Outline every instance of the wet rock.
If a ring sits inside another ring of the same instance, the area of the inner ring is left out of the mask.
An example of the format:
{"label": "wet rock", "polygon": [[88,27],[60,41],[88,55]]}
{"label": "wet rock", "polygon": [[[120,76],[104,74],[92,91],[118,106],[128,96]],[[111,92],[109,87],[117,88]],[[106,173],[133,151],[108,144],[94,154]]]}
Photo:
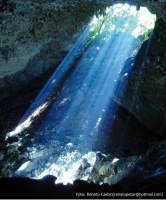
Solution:
{"label": "wet rock", "polygon": [[69,161],[68,160],[64,166],[66,167],[64,168],[72,168],[74,164],[74,162],[71,158]]}
{"label": "wet rock", "polygon": [[59,157],[56,163],[56,164],[61,166],[65,163],[64,162],[63,158]]}
{"label": "wet rock", "polygon": [[26,152],[22,153],[22,156],[26,158],[30,157],[28,156],[30,155]]}
{"label": "wet rock", "polygon": [[38,175],[38,171],[36,170],[32,170],[31,174],[33,178],[34,177],[37,177]]}
{"label": "wet rock", "polygon": [[39,145],[39,149],[42,150],[46,147],[43,145]]}
{"label": "wet rock", "polygon": [[66,170],[65,167],[62,166],[59,171],[57,175],[59,179],[61,179],[63,175]]}
{"label": "wet rock", "polygon": [[99,171],[99,175],[108,176],[109,176],[112,175],[110,176],[115,175],[115,173],[114,169],[113,169],[109,167],[104,166],[100,168]]}
{"label": "wet rock", "polygon": [[108,163],[108,157],[104,154],[100,153],[102,152],[97,152],[96,155],[96,160],[94,166],[98,171],[103,165]]}
{"label": "wet rock", "polygon": [[17,150],[17,146],[13,145],[12,145],[8,147],[7,154],[8,155],[12,154],[13,152]]}
{"label": "wet rock", "polygon": [[56,174],[57,175],[59,171],[60,168],[54,164],[52,164],[48,170],[49,174],[55,175]]}
{"label": "wet rock", "polygon": [[[25,157],[25,156],[21,154],[18,156],[18,160],[19,160]],[[27,157],[28,157],[28,156],[27,155]]]}
{"label": "wet rock", "polygon": [[27,151],[29,152],[33,152],[34,150],[34,152],[38,149],[34,147],[27,147]]}
{"label": "wet rock", "polygon": [[[80,179],[81,179],[85,176],[86,176],[88,172],[87,170],[86,172],[87,168],[91,167],[90,163],[87,162],[89,161],[85,158],[84,157],[81,161],[80,165],[76,171],[73,177],[73,180]],[[90,169],[89,172],[91,171]]]}
{"label": "wet rock", "polygon": [[77,152],[76,155],[77,158],[80,158],[81,157],[81,153],[79,152]]}
{"label": "wet rock", "polygon": [[154,177],[160,175],[166,175],[166,169],[164,169],[161,167],[159,168],[158,168],[154,171],[153,171],[152,175],[146,177]]}
{"label": "wet rock", "polygon": [[87,168],[91,166],[87,159],[85,158],[83,158],[81,164],[82,168]]}
{"label": "wet rock", "polygon": [[100,152],[97,152],[96,155],[96,160],[92,170],[90,174],[89,175],[88,182],[89,182],[93,181],[98,183],[101,182],[107,183],[110,184],[115,184],[122,179],[132,173],[132,169],[134,168],[136,163],[138,162],[139,158],[138,156],[128,157],[130,158],[116,159],[112,159],[112,158],[105,155]]}
{"label": "wet rock", "polygon": [[31,174],[30,173],[25,176],[27,177],[31,177]]}
{"label": "wet rock", "polygon": [[96,156],[95,152],[88,152],[87,158],[89,163],[94,164],[95,160],[96,160]]}
{"label": "wet rock", "polygon": [[23,176],[29,173],[33,170],[37,168],[37,159],[35,159],[31,161],[27,161],[21,165],[19,169],[15,172],[15,175],[17,176],[20,175],[18,176]]}
{"label": "wet rock", "polygon": [[44,151],[42,149],[41,151],[37,151],[33,153],[31,157],[32,159],[42,157],[44,153]]}
{"label": "wet rock", "polygon": [[71,149],[75,146],[71,143],[69,143],[66,145],[66,149],[69,151],[70,150],[73,150]]}
{"label": "wet rock", "polygon": [[51,166],[51,163],[49,162],[47,163],[46,164],[45,166],[47,167],[47,168]]}

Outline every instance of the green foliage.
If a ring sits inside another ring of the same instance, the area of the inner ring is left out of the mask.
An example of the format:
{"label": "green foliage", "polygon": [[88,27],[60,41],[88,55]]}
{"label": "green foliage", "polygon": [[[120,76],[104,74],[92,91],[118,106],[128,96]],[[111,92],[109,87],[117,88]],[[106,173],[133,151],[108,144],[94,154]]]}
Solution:
{"label": "green foliage", "polygon": [[133,52],[133,56],[134,56],[138,53],[138,49]]}
{"label": "green foliage", "polygon": [[144,24],[140,24],[141,31],[140,31],[142,35],[145,35],[143,36],[148,37],[150,33],[153,29],[148,29]]}
{"label": "green foliage", "polygon": [[104,14],[100,15],[99,13],[94,19],[90,26],[90,30],[91,30],[90,34],[90,38],[86,46],[86,47],[96,38],[100,38],[101,42],[106,42],[110,37],[110,33],[115,29],[117,34],[120,31],[125,32],[127,29],[129,32],[130,28],[132,30],[134,25],[135,17],[133,13],[131,11],[132,8],[130,6],[122,5],[117,4],[116,6],[108,8],[107,9]]}
{"label": "green foliage", "polygon": [[[154,27],[154,23],[156,19],[154,15],[151,15],[147,9],[141,7],[140,11],[137,13],[136,8],[127,4],[116,4],[115,6],[108,8],[104,11],[100,11],[96,13],[96,15],[90,25],[90,36],[88,41],[86,45],[86,49],[95,39],[101,43],[103,42],[107,42],[111,36],[111,34],[113,31],[117,34],[119,32],[126,32],[127,30],[128,34],[130,34],[136,37],[138,37],[138,35],[144,35],[146,38]],[[143,16],[145,12],[145,16],[149,16],[147,17],[143,17]]]}

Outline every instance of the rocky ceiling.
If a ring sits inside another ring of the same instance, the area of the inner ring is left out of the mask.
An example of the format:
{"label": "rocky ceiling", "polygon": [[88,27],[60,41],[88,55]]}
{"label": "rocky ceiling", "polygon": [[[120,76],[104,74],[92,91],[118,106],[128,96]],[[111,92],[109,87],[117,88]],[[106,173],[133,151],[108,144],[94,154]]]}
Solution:
{"label": "rocky ceiling", "polygon": [[[86,0],[79,1],[75,0],[71,1],[67,0],[50,1],[42,1],[34,0],[30,1],[20,0],[15,1],[11,0],[0,0],[0,42],[1,40],[0,51],[1,55],[0,78],[3,78],[4,76],[13,74],[25,68],[30,65],[30,61],[36,57],[43,48],[42,54],[48,55],[49,51],[53,50],[57,60],[58,56],[60,61],[63,55],[70,49],[84,29],[95,12],[99,10],[104,10],[108,6],[110,6],[116,3],[128,3],[131,5],[136,5],[139,10],[139,6],[146,6],[150,12],[156,14],[157,18],[161,18],[166,21],[166,0],[138,1],[124,1],[98,0],[94,1]],[[55,64],[55,58],[51,58],[52,62]],[[47,69],[47,66],[43,67]]]}
{"label": "rocky ceiling", "polygon": [[[166,114],[165,110],[166,106],[166,96],[164,87],[166,82],[165,72],[166,62],[166,57],[164,43],[166,43],[166,0],[121,1],[111,0],[97,0],[93,1],[89,0],[59,0],[55,1],[51,0],[45,1],[33,0],[29,1],[21,0],[1,0],[0,3],[0,101],[10,97],[12,93],[15,93],[26,86],[30,82],[44,73],[49,69],[57,66],[72,47],[83,31],[95,13],[100,10],[102,12],[108,6],[118,3],[127,3],[131,5],[136,5],[138,10],[140,6],[145,6],[160,19],[162,19],[161,23],[156,24],[156,31],[152,39],[147,59],[142,81],[136,98],[137,100],[131,113],[143,124],[159,135],[164,136],[166,131]],[[126,91],[125,98],[121,101],[117,93],[114,100],[128,110],[131,103],[132,85],[136,84],[136,80],[138,73],[134,73],[131,77]],[[136,69],[138,70],[144,57],[147,41],[145,41],[137,56]]]}

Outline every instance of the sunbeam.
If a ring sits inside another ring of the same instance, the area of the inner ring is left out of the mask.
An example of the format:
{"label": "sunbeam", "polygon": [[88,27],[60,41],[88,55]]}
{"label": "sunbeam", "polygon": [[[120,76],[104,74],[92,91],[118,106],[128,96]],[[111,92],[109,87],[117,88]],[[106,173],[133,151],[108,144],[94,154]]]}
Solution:
{"label": "sunbeam", "polygon": [[146,60],[149,47],[151,40],[152,34],[153,36],[153,31],[152,31],[149,39],[145,54],[141,67],[138,78],[136,86],[135,91],[132,97],[132,101],[130,106],[129,111],[126,122],[124,128],[122,135],[122,136],[119,146],[118,150],[120,150],[122,148],[122,144],[123,144],[126,132],[126,131],[129,121],[133,108],[135,101],[136,95],[138,91],[138,89],[140,82],[142,74],[142,72],[144,68],[145,64],[145,60]]}
{"label": "sunbeam", "polygon": [[[40,179],[49,174],[57,177],[56,183],[62,183],[64,184],[71,183],[78,178],[87,181],[96,160],[97,151],[93,148],[97,142],[101,145],[105,145],[100,140],[105,122],[109,112],[113,116],[109,123],[109,127],[104,136],[106,142],[108,139],[115,120],[121,102],[123,98],[133,65],[130,68],[126,73],[125,68],[130,57],[133,63],[135,59],[135,53],[140,48],[140,44],[136,45],[138,36],[146,31],[145,40],[150,32],[153,28],[154,23],[150,22],[149,28],[143,30],[139,27],[144,26],[144,21],[142,18],[142,8],[137,12],[136,7],[125,4],[117,4],[107,9],[102,15],[95,16],[86,29],[73,47],[55,71],[20,121],[18,125],[13,131],[8,133],[6,139],[10,136],[13,136],[30,127],[34,120],[43,112],[42,118],[33,134],[33,142],[34,146],[30,156],[31,160],[21,163],[15,174],[18,176],[26,176],[30,170],[34,170],[33,178]],[[148,50],[151,38],[150,36],[145,56],[140,72],[127,119],[119,146],[118,151],[121,147],[123,143],[131,112],[133,107],[141,76]],[[47,162],[45,167],[41,167],[40,173],[37,173],[33,167],[40,163]],[[119,105],[108,108],[114,100],[115,93],[118,94]],[[77,173],[80,168],[86,168],[86,172],[81,175]],[[120,160],[114,155],[112,159],[112,165]],[[119,89],[123,83],[123,90]],[[55,160],[55,154],[59,156]],[[39,146],[40,151],[36,149]],[[140,24],[142,19],[143,25]],[[122,82],[125,78],[125,83]]]}
{"label": "sunbeam", "polygon": [[[111,35],[108,41],[99,47],[95,44],[99,41],[95,40],[91,43],[92,49],[90,46],[78,64],[75,70],[69,79],[67,83],[70,85],[70,89],[66,92],[62,90],[57,99],[52,105],[51,109],[39,128],[39,132],[45,129],[45,126],[48,126],[48,120],[53,122],[58,120],[50,117],[57,111],[57,101],[59,103],[58,108],[63,107],[64,102],[68,103],[68,106],[62,118],[59,122],[56,129],[54,137],[59,139],[64,137],[64,133],[58,134],[56,133],[62,132],[71,127],[76,118],[81,115],[81,119],[74,126],[72,129],[71,134],[76,134],[74,137],[77,138],[77,134],[80,133],[85,137],[87,136],[89,132],[94,133],[90,135],[93,135],[92,140],[97,137],[97,130],[99,130],[99,125],[104,117],[104,113],[103,110],[107,110],[107,108],[110,102],[118,84],[118,78],[119,72],[123,67],[125,63],[126,57],[130,56],[129,50],[130,46],[135,38],[131,35],[132,30],[127,31],[124,33],[120,31],[117,35],[116,33],[120,25],[120,18],[115,25],[116,29]],[[73,77],[76,77],[78,73],[81,74],[81,81],[77,90],[73,90],[72,86],[73,82]],[[92,61],[87,65],[82,68],[81,63],[89,57],[94,47],[96,47],[95,51],[96,51]],[[137,15],[135,18],[133,31],[137,25]],[[70,94],[73,94],[74,91],[74,95],[70,101]],[[119,59],[120,55],[123,55],[123,59]],[[130,23],[130,17],[127,22]],[[83,113],[79,111],[83,109]],[[80,138],[83,143],[84,141]],[[59,100],[64,99],[61,101]]]}
{"label": "sunbeam", "polygon": [[79,53],[85,45],[87,39],[89,35],[89,25],[86,29],[72,48],[58,67],[53,74],[46,84],[40,92],[27,111],[20,121],[15,129],[15,130],[8,134],[10,136],[17,134],[22,130],[23,130],[29,126],[31,124],[30,119],[31,118],[36,116],[38,114],[34,114],[36,113],[42,112],[40,111],[48,106],[48,100],[55,91],[55,90],[62,79],[69,70],[76,57],[77,57]]}

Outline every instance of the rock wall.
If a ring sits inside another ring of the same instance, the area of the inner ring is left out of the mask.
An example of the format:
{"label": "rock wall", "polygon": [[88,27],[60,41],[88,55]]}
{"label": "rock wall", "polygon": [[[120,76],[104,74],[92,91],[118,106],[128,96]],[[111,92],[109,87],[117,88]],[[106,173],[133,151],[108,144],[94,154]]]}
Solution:
{"label": "rock wall", "polygon": [[[140,122],[153,131],[159,134],[160,136],[165,137],[166,135],[166,93],[165,89],[166,81],[166,48],[164,44],[166,43],[166,24],[161,20],[157,20],[151,39],[151,41],[148,40],[144,42],[136,57],[134,67],[132,68],[133,64],[134,63],[130,61],[124,69],[120,78],[120,83],[117,91],[114,97],[114,100],[132,113]],[[126,84],[125,93],[123,97],[124,85]],[[129,78],[123,75],[126,73],[128,73]]]}
{"label": "rock wall", "polygon": [[[81,4],[87,1],[89,3],[93,2],[94,3],[103,3],[107,5],[108,6],[112,6],[113,4],[120,3],[127,3],[131,5],[137,6],[137,10],[138,8],[139,10],[140,6],[146,7],[150,10],[149,11],[157,15],[158,18],[162,18],[165,22],[166,20],[166,1],[164,0],[124,0],[126,1],[122,0],[79,0],[81,1],[75,0],[56,0],[56,4],[60,5],[65,4],[72,5],[76,3],[80,2]],[[31,2],[43,4],[49,4],[55,2],[54,0],[31,0]],[[26,2],[26,0],[16,0],[22,2]]]}
{"label": "rock wall", "polygon": [[[87,25],[94,13],[99,10],[103,10],[107,7],[115,3],[123,3],[123,1],[97,0],[93,1],[89,0],[83,1],[71,0],[73,1],[65,0],[57,0],[59,1],[45,0],[41,1],[37,0],[28,1],[22,0],[12,1],[14,0],[1,0],[0,3],[0,64],[0,100],[1,100],[9,96],[11,92],[19,90],[19,88],[31,81],[34,77],[39,76],[46,70],[53,66],[57,65],[71,48]],[[158,18],[162,18],[166,22],[166,1],[140,1],[125,1],[124,2],[132,5],[136,5],[139,10],[139,6],[147,6],[150,11],[156,14]]]}
{"label": "rock wall", "polygon": [[31,2],[13,1],[9,1],[7,4],[7,9],[0,13],[0,41],[1,39],[0,52],[0,100],[4,99],[10,95],[10,93],[17,92],[20,88],[25,86],[36,77],[39,76],[51,67],[56,67],[63,59],[66,54],[70,50],[84,30],[96,11],[107,7],[103,4],[88,3],[75,3],[75,5],[65,4],[58,4],[58,2],[49,4],[40,4]]}

